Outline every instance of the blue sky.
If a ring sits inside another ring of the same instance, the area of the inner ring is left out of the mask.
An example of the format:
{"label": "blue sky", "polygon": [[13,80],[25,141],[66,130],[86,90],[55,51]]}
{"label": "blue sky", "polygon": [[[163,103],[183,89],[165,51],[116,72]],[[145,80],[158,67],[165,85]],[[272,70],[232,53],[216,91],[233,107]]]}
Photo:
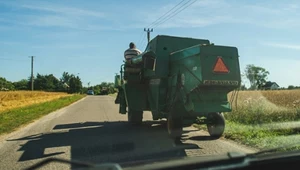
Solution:
{"label": "blue sky", "polygon": [[[36,56],[35,61],[34,73],[47,74],[53,74],[59,78],[64,71],[79,75],[86,87],[89,81],[93,85],[106,81],[113,82],[114,75],[118,72],[123,59],[123,53],[128,47],[129,42],[135,41],[139,49],[144,50],[146,43],[145,34],[142,30],[182,0],[122,1],[97,0],[81,1],[77,0],[21,1],[0,1],[0,76],[12,81],[16,81],[30,76],[30,55]],[[215,44],[222,45],[236,46],[239,50],[241,70],[248,64],[252,64],[266,68],[270,72],[269,80],[277,82],[280,86],[285,87],[289,85],[300,85],[300,11],[300,1],[277,1],[215,0],[198,0],[189,7],[168,21],[155,27],[151,37],[158,35],[172,35],[208,39]]]}

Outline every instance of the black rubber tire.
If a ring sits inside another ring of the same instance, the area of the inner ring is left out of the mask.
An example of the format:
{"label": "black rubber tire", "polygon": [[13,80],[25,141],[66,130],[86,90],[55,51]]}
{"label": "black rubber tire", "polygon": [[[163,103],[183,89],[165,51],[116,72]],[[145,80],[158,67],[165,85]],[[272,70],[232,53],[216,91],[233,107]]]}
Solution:
{"label": "black rubber tire", "polygon": [[132,125],[141,125],[142,123],[143,115],[143,111],[141,111],[129,110],[127,116],[128,114],[128,122]]}
{"label": "black rubber tire", "polygon": [[167,120],[167,127],[169,136],[174,139],[178,139],[182,137],[181,136],[183,132],[183,126],[182,119],[179,117],[175,117],[171,114],[169,114]]}
{"label": "black rubber tire", "polygon": [[211,112],[213,113],[209,113],[207,117],[209,123],[207,124],[207,128],[209,133],[211,137],[216,139],[220,138],[223,134],[225,129],[225,120],[223,114],[218,112]]}

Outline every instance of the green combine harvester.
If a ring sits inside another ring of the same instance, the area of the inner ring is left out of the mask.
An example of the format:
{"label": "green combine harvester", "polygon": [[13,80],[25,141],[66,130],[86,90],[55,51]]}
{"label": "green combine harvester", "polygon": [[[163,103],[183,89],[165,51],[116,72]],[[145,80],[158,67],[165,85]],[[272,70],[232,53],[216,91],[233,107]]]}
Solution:
{"label": "green combine harvester", "polygon": [[141,124],[143,117],[143,111],[152,111],[153,120],[167,118],[167,127],[169,135],[174,138],[179,138],[182,134],[183,127],[190,126],[197,120],[204,124],[206,124],[210,135],[215,138],[219,138],[223,134],[225,127],[225,121],[222,112],[231,112],[231,106],[226,95],[240,86],[241,81],[238,51],[236,47],[221,46],[212,44],[207,40],[159,35],[149,42],[144,52],[121,66],[120,75],[115,75],[115,87],[119,89],[118,95],[115,101],[119,106],[119,114],[126,114],[128,110],[128,122],[135,125]]}

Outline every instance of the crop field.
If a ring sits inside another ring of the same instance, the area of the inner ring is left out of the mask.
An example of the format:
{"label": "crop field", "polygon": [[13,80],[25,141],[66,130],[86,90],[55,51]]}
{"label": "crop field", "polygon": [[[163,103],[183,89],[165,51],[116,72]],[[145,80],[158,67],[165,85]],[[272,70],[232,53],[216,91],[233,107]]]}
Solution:
{"label": "crop field", "polygon": [[[226,121],[226,125],[224,135],[225,138],[235,140],[244,144],[252,146],[260,149],[264,149],[278,147],[283,145],[294,144],[294,142],[300,141],[300,90],[272,90],[268,91],[241,91],[236,94],[235,98],[232,102],[232,112],[224,114]],[[232,94],[231,92],[228,96],[229,101],[231,101]],[[293,149],[300,149],[298,145]]]}
{"label": "crop field", "polygon": [[[233,112],[225,114],[227,120],[245,124],[256,124],[287,121],[292,121],[300,119],[300,90],[270,90],[268,91],[240,91],[236,94],[232,104]],[[231,101],[232,92],[228,96],[229,101]]]}
{"label": "crop field", "polygon": [[54,100],[62,97],[69,96],[71,96],[70,95],[66,93],[54,92],[30,91],[10,91],[6,92],[2,91],[0,93],[0,113],[5,111],[21,107],[29,106],[29,105],[41,103]]}

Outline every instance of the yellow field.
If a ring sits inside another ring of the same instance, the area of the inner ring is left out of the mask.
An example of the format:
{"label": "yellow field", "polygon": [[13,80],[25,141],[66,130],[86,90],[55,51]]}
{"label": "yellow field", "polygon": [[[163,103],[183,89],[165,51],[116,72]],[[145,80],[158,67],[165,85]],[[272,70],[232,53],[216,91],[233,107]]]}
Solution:
{"label": "yellow field", "polygon": [[[238,96],[238,106],[254,104],[259,102],[261,104],[265,104],[269,106],[273,105],[275,108],[275,106],[279,108],[299,108],[300,106],[300,90],[270,90],[266,91],[239,91],[237,95],[235,96]],[[232,93],[231,92],[228,96],[229,101],[231,98]],[[235,103],[234,101],[233,106]]]}
{"label": "yellow field", "polygon": [[[276,122],[295,121],[300,119],[300,90],[271,90],[269,91],[240,91],[238,94],[238,101],[235,100],[231,103],[232,107],[232,112],[225,114],[226,119],[235,122],[246,124],[255,124]],[[228,96],[230,102],[232,92]]]}
{"label": "yellow field", "polygon": [[26,106],[33,104],[40,103],[53,100],[61,97],[68,96],[70,95],[66,93],[54,92],[30,91],[9,91],[7,92],[0,92],[0,112],[1,112],[15,108]]}

